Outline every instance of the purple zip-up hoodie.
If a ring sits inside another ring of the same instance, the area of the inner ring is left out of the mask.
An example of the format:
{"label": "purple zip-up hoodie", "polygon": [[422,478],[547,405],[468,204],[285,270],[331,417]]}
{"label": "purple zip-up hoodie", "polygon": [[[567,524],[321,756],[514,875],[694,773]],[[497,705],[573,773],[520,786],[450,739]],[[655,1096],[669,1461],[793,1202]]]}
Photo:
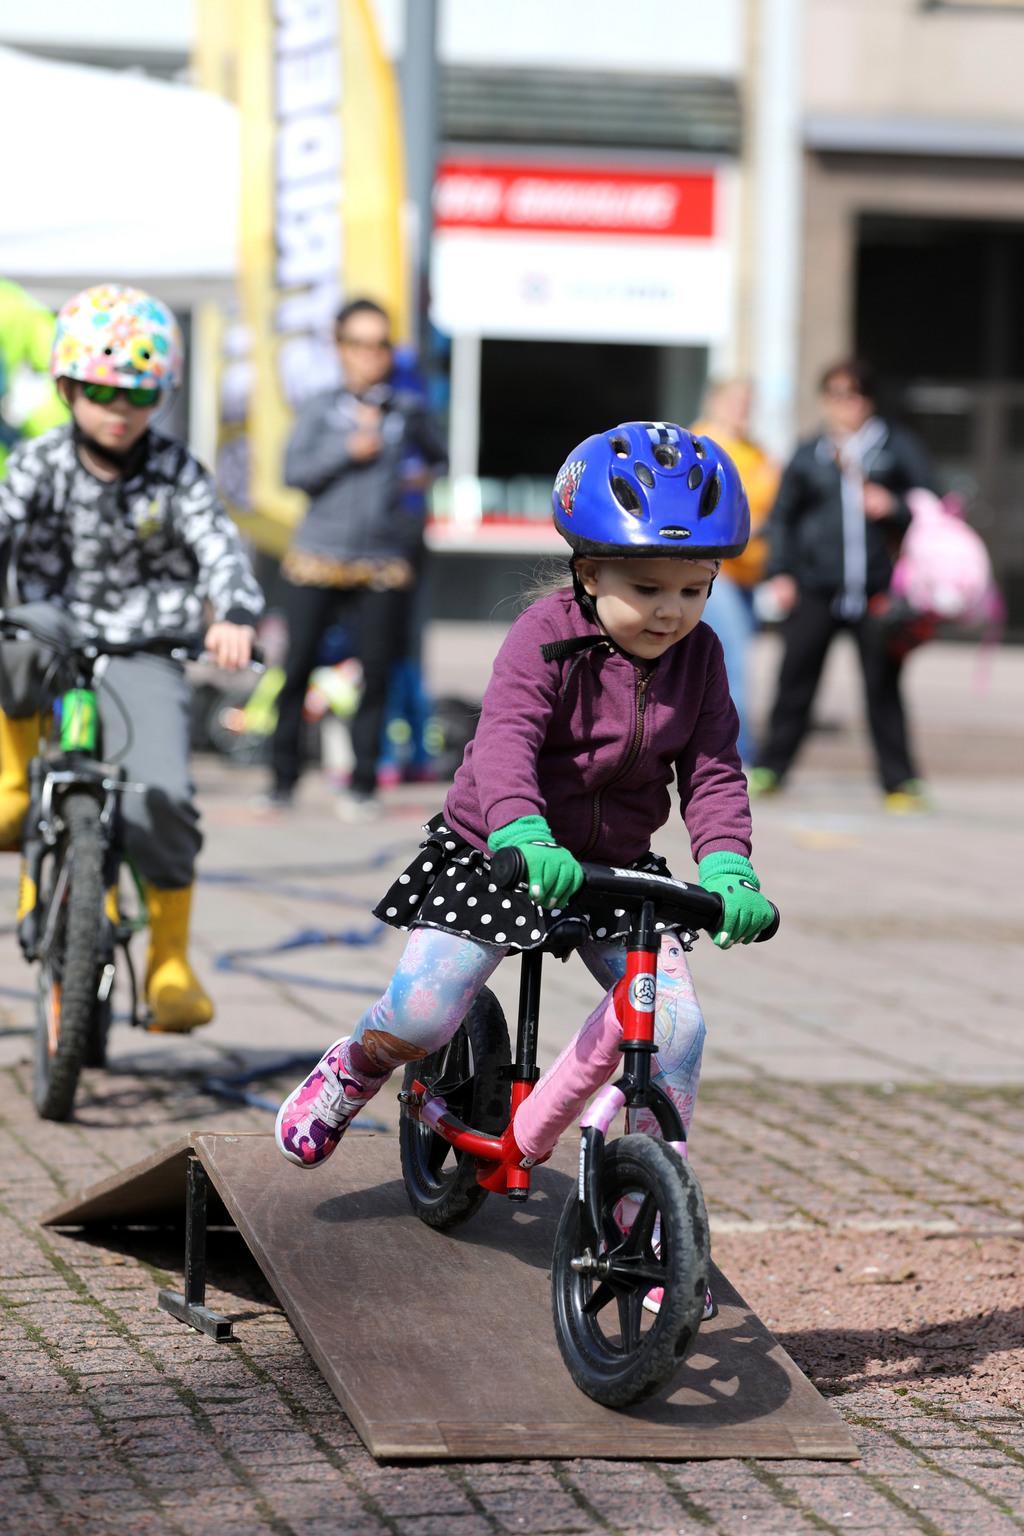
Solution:
{"label": "purple zip-up hoodie", "polygon": [[728,690],[721,643],[704,622],[650,666],[638,665],[605,644],[562,660],[544,661],[540,648],[548,642],[603,632],[585,617],[568,588],[537,601],[514,623],[496,658],[477,729],[444,804],[446,822],[471,844],[485,851],[489,834],[522,816],[544,815],[556,840],[578,857],[625,865],[649,852],[652,835],[668,820],[671,807],[669,784],[675,778],[695,860],[718,850],[749,856],[751,823],[747,788],[736,747],[738,719]]}

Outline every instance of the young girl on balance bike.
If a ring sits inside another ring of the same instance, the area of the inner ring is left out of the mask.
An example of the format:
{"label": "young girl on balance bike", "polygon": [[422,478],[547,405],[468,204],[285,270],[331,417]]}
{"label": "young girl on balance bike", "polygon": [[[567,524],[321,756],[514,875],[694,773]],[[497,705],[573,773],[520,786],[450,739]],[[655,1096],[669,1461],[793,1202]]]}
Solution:
{"label": "young girl on balance bike", "polygon": [[[723,920],[715,944],[749,943],[776,918],[750,863],[750,810],[736,745],[737,717],[728,692],[720,643],[701,618],[720,560],[740,554],[750,533],[746,498],[732,462],[714,443],[672,424],[633,422],[591,436],[573,450],[554,481],[554,523],[571,547],[570,584],[532,604],[513,626],[497,656],[477,729],[440,814],[428,823],[421,851],[374,909],[378,918],[411,933],[403,957],[386,991],[283,1103],[275,1124],[278,1147],[298,1167],[316,1167],[333,1154],[352,1119],[399,1067],[421,1060],[452,1038],[478,993],[507,953],[537,948],[567,910],[587,921],[591,937],[579,953],[607,993],[558,1061],[519,1107],[512,1130],[525,1162],[541,1161],[616,1067],[622,1030],[615,1013],[614,988],[624,971],[625,914],[597,895],[572,903],[582,883],[581,858],[656,872],[666,868],[650,851],[651,836],[668,820],[673,777],[702,885],[723,898]],[[688,1127],[696,1098],[705,1028],[684,953],[674,934],[663,935],[651,1079],[666,1092]],[[499,890],[490,875],[489,855],[519,847],[528,869],[528,889]],[[657,1134],[654,1118],[643,1111],[635,1128]],[[565,1091],[565,1063],[573,1065],[571,1094]]]}

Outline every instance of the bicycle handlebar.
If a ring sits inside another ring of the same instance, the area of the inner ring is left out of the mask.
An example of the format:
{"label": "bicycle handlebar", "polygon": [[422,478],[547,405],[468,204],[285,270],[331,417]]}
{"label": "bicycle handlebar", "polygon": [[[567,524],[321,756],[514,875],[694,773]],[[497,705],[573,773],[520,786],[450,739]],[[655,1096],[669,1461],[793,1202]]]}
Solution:
{"label": "bicycle handlebar", "polygon": [[[701,887],[660,875],[599,864],[582,862],[585,889],[616,897],[634,905],[644,900],[654,901],[661,920],[670,909],[679,921],[693,928],[714,932],[721,929],[724,905],[720,896]],[[527,874],[526,860],[520,847],[507,847],[492,855],[490,863],[492,877],[499,888],[508,889],[526,881]],[[754,942],[765,942],[776,935],[780,922],[778,909],[772,904],[775,915],[773,922],[758,934]]]}
{"label": "bicycle handlebar", "polygon": [[[103,656],[127,656],[144,653],[165,655],[180,660],[199,660],[205,653],[205,632],[190,632],[161,634],[120,642],[98,639],[77,638],[64,642],[35,628],[27,619],[0,611],[0,631],[15,635],[19,630],[67,657],[79,656],[91,660]],[[263,653],[261,647],[253,645],[249,665],[263,666]]]}

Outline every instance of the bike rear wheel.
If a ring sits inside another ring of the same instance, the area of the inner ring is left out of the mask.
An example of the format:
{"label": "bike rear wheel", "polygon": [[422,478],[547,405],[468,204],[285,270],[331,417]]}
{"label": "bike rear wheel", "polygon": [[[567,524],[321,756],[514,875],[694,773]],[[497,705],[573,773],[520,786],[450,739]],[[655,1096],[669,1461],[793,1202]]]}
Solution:
{"label": "bike rear wheel", "polygon": [[[500,1004],[488,988],[482,988],[452,1040],[435,1053],[406,1067],[403,1086],[409,1092],[417,1078],[442,1097],[454,1115],[474,1129],[489,1135],[500,1135],[507,1125],[510,1112],[511,1084],[501,1071],[510,1065],[511,1055],[507,1026]],[[411,1206],[424,1223],[445,1231],[467,1220],[479,1207],[488,1193],[476,1182],[477,1160],[470,1154],[458,1151],[442,1137],[412,1117],[403,1106],[399,1130],[402,1172]]]}
{"label": "bike rear wheel", "polygon": [[48,863],[42,891],[33,1084],[35,1108],[42,1118],[60,1121],[70,1116],[97,1009],[98,961],[103,915],[103,841],[98,800],[89,792],[70,790],[62,799],[60,810],[64,830]]}
{"label": "bike rear wheel", "polygon": [[[701,1188],[688,1163],[662,1141],[637,1133],[614,1141],[605,1150],[601,1174],[601,1233],[596,1254],[586,1248],[582,1235],[580,1202],[575,1191],[568,1200],[557,1228],[551,1274],[555,1332],[562,1356],[577,1386],[591,1398],[609,1407],[622,1408],[650,1396],[668,1381],[692,1344],[702,1318],[710,1261],[708,1224]],[[656,1286],[665,1292],[656,1315],[644,1310],[643,1299]],[[634,1214],[628,1225],[622,1219],[623,1204]]]}

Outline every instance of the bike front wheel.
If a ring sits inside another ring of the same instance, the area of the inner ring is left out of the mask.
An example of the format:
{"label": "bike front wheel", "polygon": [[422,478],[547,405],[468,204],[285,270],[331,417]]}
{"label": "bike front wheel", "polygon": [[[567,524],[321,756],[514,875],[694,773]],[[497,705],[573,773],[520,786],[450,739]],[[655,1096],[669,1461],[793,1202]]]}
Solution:
{"label": "bike front wheel", "polygon": [[[487,1135],[501,1135],[510,1115],[510,1082],[501,1069],[509,1067],[511,1056],[507,1025],[500,1005],[488,988],[482,988],[452,1040],[436,1052],[406,1067],[403,1088],[408,1093],[417,1079],[444,1098],[451,1112],[468,1126]],[[402,1171],[410,1205],[424,1223],[443,1231],[463,1223],[478,1209],[488,1193],[476,1182],[477,1159],[459,1150],[403,1109],[399,1130]]]}
{"label": "bike front wheel", "polygon": [[70,1117],[80,1074],[92,1036],[97,999],[98,975],[97,961],[103,920],[103,841],[98,800],[88,792],[71,790],[63,797],[60,813],[65,828],[47,868],[42,890],[33,1083],[35,1108],[42,1118],[61,1121]]}
{"label": "bike front wheel", "polygon": [[[687,1162],[662,1141],[636,1133],[616,1140],[606,1148],[602,1162],[600,1205],[601,1230],[596,1253],[584,1244],[580,1202],[575,1191],[567,1201],[556,1234],[551,1276],[555,1333],[563,1359],[576,1385],[593,1400],[620,1409],[652,1395],[669,1380],[692,1343],[702,1318],[710,1263],[708,1223],[701,1187]],[[644,1308],[644,1298],[657,1287],[664,1293],[656,1313]]]}

